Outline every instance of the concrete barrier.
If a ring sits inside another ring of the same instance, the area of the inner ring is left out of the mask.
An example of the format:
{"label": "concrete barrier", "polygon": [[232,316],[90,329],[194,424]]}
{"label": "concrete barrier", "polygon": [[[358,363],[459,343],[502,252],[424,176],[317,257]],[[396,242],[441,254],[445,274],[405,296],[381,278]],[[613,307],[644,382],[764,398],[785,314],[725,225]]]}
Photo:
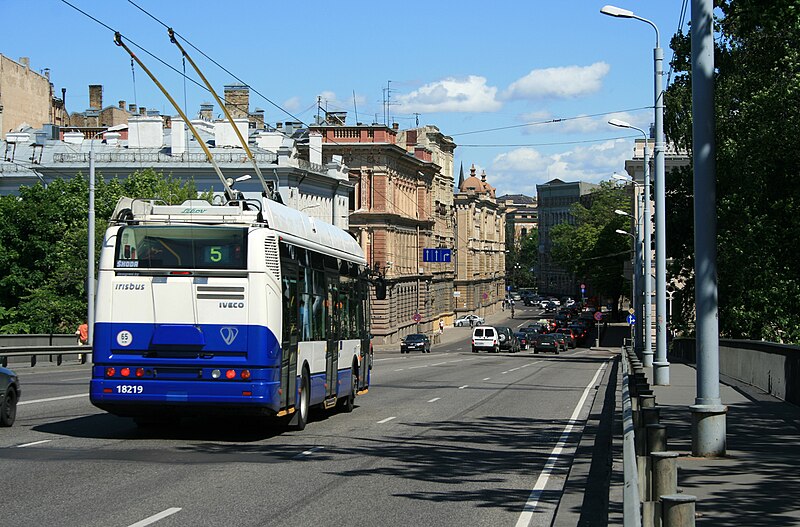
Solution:
{"label": "concrete barrier", "polygon": [[[733,378],[761,389],[768,393],[785,401],[800,405],[800,347],[796,346],[759,341],[721,339],[719,342],[720,374]],[[670,358],[694,364],[696,360],[695,339],[677,338],[672,341],[670,352]]]}

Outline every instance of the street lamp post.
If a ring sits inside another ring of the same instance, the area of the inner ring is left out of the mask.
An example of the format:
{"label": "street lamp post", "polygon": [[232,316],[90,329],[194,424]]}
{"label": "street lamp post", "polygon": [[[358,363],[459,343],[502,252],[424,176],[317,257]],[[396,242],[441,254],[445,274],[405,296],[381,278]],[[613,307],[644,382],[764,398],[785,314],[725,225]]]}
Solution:
{"label": "street lamp post", "polygon": [[[642,255],[642,231],[640,222],[641,214],[633,215],[621,210],[614,210],[616,214],[622,215],[630,217],[635,221],[634,252],[634,267],[632,289],[633,293],[632,297],[634,305],[635,321],[633,325],[634,331],[634,349],[638,356],[641,356],[643,351],[642,310],[642,284],[644,280],[643,274]],[[631,234],[626,231],[620,229],[615,232],[631,236]]]}
{"label": "street lamp post", "polygon": [[660,45],[660,34],[657,26],[650,20],[637,16],[633,12],[610,5],[606,5],[601,9],[601,13],[611,16],[623,18],[630,18],[647,23],[654,29],[656,37],[654,52],[654,93],[655,127],[654,160],[655,175],[654,180],[655,215],[656,297],[656,354],[654,364],[654,385],[669,385],[669,363],[667,359],[666,288],[666,237],[665,214],[665,176],[664,153],[663,116],[664,93],[662,88],[663,66],[663,51]]}
{"label": "street lamp post", "polygon": [[642,362],[645,367],[653,367],[652,334],[652,291],[651,268],[651,244],[649,182],[649,159],[648,136],[645,131],[626,122],[616,119],[612,119],[607,122],[613,126],[636,130],[643,134],[644,138],[643,169],[643,193],[644,201],[642,225],[643,231],[643,263],[642,276],[643,280],[644,328],[644,345],[642,353]]}

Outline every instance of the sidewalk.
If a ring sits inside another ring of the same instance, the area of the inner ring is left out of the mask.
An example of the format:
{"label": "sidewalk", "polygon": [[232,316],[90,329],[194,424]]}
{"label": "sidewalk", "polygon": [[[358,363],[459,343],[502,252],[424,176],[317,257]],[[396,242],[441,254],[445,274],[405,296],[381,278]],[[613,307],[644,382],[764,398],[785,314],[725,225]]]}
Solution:
{"label": "sidewalk", "polygon": [[[771,526],[800,525],[800,456],[797,449],[800,444],[800,408],[770,396],[751,386],[743,385],[732,379],[721,378],[720,393],[722,404],[727,405],[727,456],[714,459],[691,457],[691,414],[689,406],[695,404],[696,388],[696,370],[694,366],[682,363],[670,363],[670,386],[652,386],[660,412],[660,422],[667,426],[668,450],[679,452],[678,469],[678,492],[696,496],[696,525],[733,526]],[[647,368],[648,379],[652,380],[652,370]]]}

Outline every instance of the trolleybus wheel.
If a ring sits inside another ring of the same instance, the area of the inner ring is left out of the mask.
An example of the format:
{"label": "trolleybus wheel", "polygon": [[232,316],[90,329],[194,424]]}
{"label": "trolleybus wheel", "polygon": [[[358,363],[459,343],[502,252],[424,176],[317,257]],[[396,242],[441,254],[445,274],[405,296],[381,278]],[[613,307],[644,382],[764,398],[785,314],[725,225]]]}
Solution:
{"label": "trolleybus wheel", "polygon": [[341,408],[344,412],[349,413],[353,411],[355,402],[356,395],[358,388],[358,376],[355,364],[351,369],[351,393],[342,402]]}
{"label": "trolleybus wheel", "polygon": [[294,425],[294,429],[299,431],[304,429],[308,421],[310,405],[310,382],[307,370],[304,368],[302,373],[296,420]]}

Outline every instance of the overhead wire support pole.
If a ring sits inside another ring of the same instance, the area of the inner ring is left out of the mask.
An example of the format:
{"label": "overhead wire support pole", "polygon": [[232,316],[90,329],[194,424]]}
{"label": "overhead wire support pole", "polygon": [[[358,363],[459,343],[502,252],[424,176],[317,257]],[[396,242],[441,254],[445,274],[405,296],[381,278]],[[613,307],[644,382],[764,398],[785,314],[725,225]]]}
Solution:
{"label": "overhead wire support pole", "polygon": [[218,176],[225,190],[225,194],[229,200],[234,198],[234,193],[213,157],[210,151],[200,135],[177,103],[169,93],[129,47],[123,42],[121,33],[115,31],[115,44],[123,48],[151,79],[166,97],[187,125],[206,155],[208,160],[211,164]]}
{"label": "overhead wire support pole", "polygon": [[241,144],[253,166],[257,176],[262,185],[264,192],[270,194],[271,198],[274,191],[277,192],[279,182],[275,183],[276,187],[271,192],[260,170],[252,152],[237,126],[235,124],[231,115],[226,106],[221,100],[216,92],[193,60],[188,54],[177,39],[173,28],[168,28],[168,32],[171,42],[177,46],[183,57],[187,59],[190,64],[206,86],[218,104],[222,109],[227,119],[230,123]]}

